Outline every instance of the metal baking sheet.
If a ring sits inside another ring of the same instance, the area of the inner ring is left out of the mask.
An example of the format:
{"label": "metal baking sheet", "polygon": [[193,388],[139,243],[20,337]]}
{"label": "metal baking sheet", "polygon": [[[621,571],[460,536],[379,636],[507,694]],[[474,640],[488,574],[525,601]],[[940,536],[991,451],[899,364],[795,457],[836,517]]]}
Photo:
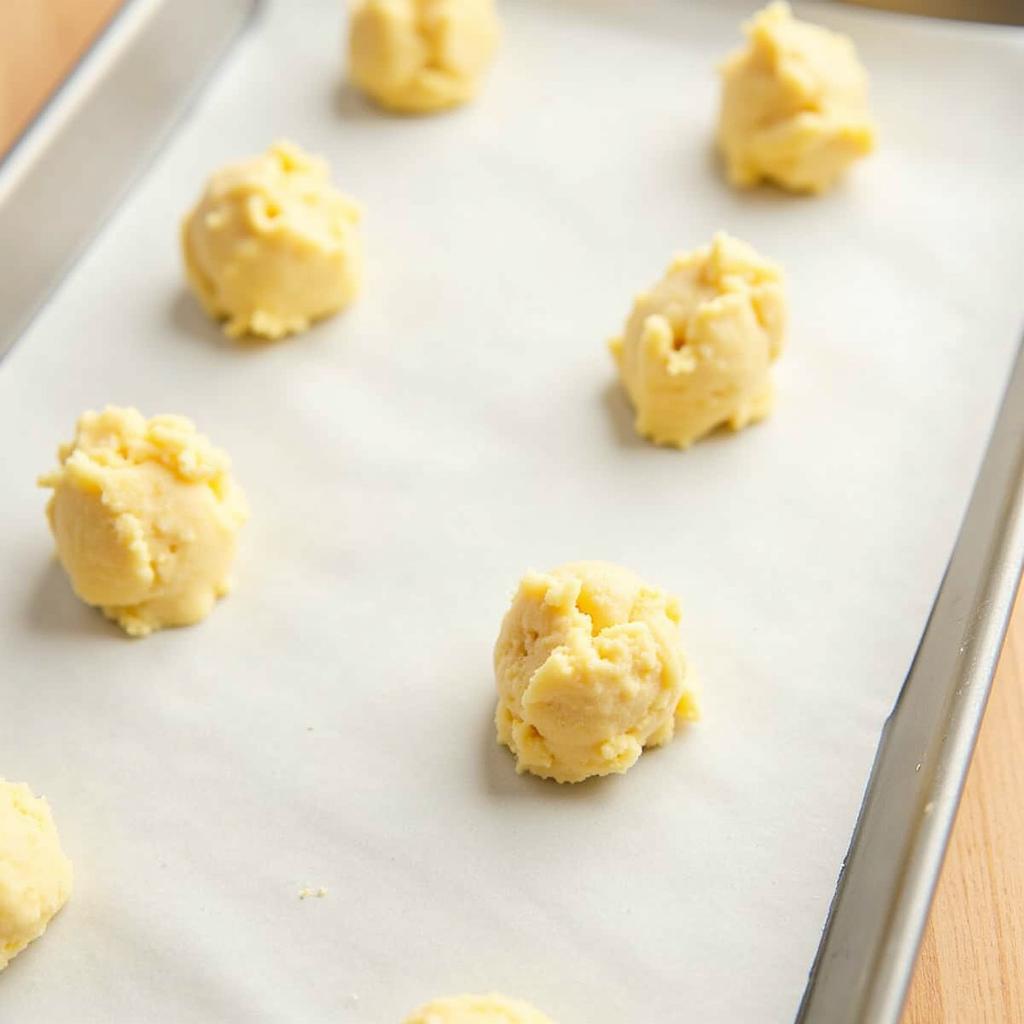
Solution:
{"label": "metal baking sheet", "polygon": [[[208,90],[0,366],[0,427],[9,440],[0,494],[5,513],[0,638],[5,663],[0,771],[49,795],[78,874],[76,893],[45,939],[12,962],[0,987],[0,1021],[392,1020],[436,992],[498,988],[534,1001],[563,1024],[692,1019],[706,1022],[894,1020],[1020,567],[1020,375],[1016,375],[991,446],[987,443],[1013,361],[1022,313],[1016,278],[1024,251],[1019,34],[801,4],[800,12],[852,33],[872,73],[883,147],[836,192],[816,200],[728,190],[709,151],[717,58],[733,45],[748,4],[523,0],[505,5],[506,41],[482,101],[448,117],[413,121],[375,113],[344,86],[337,4],[266,2]],[[520,571],[580,556],[620,560],[683,597],[686,644],[704,691],[705,721],[621,778],[565,789],[518,777],[491,734],[490,644]],[[201,626],[132,643],[74,599],[52,558],[34,480],[80,411],[109,401],[190,415],[231,453],[252,505],[234,594]],[[175,226],[210,168],[284,134],[331,158],[338,182],[367,206],[368,287],[353,311],[285,344],[229,345],[183,290]],[[751,241],[790,271],[794,325],[771,421],[679,454],[637,442],[602,343],[671,254],[725,228]],[[68,195],[82,164],[52,158],[115,83],[145,96],[145,52],[175,18],[197,73],[232,30],[225,16],[202,49],[198,4],[137,1],[91,64],[92,86],[55,107],[0,177],[3,246],[51,231],[45,199]],[[187,87],[182,80],[108,123],[117,140],[166,125]],[[14,235],[18,191],[32,188],[41,215]],[[70,247],[54,244],[43,277],[50,288]],[[883,726],[895,702],[867,799],[857,820]],[[858,830],[830,917],[830,905],[855,823]],[[110,157],[109,141],[95,134],[90,158]],[[302,887],[328,887],[323,899],[297,899]]]}

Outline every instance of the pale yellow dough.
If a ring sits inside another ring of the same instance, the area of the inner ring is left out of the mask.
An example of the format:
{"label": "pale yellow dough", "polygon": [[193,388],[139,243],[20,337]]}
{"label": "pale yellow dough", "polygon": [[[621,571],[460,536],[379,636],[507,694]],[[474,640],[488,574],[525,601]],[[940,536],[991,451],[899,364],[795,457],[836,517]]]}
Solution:
{"label": "pale yellow dough", "polygon": [[197,206],[184,219],[180,233],[187,280],[211,317],[225,320],[225,331],[231,336],[251,335],[274,339],[307,329],[312,322],[345,308],[359,292],[362,270],[362,253],[358,226],[360,208],[330,184],[327,163],[286,142],[277,142],[266,153],[225,167],[213,174]]}
{"label": "pale yellow dough", "polygon": [[851,41],[843,35],[794,19],[787,3],[772,2],[745,26],[749,44],[731,55],[722,66],[722,95],[718,139],[732,184],[749,187],[766,178],[790,190],[815,193],[827,190],[850,164],[874,149],[876,131],[867,106],[868,78]]}
{"label": "pale yellow dough", "polygon": [[229,587],[229,573],[235,554],[237,532],[247,516],[245,498],[231,476],[228,457],[201,435],[187,418],[165,415],[146,420],[136,409],[109,407],[100,413],[87,412],[79,419],[73,441],[59,447],[60,468],[40,478],[41,485],[54,489],[46,510],[60,559],[78,596],[87,603],[98,607],[132,636],[144,636],[161,627],[189,625],[203,619]]}
{"label": "pale yellow dough", "polygon": [[689,685],[678,633],[680,610],[676,599],[644,583],[631,571],[605,562],[587,561],[563,565],[549,573],[529,572],[523,579],[503,622],[494,653],[498,698],[496,721],[498,739],[517,756],[517,770],[562,782],[578,782],[592,776],[623,773],[636,762],[644,748],[661,745],[673,737],[677,721],[695,720],[698,706]]}
{"label": "pale yellow dough", "polygon": [[657,443],[684,448],[723,424],[737,430],[768,415],[774,401],[769,369],[783,348],[786,318],[786,303],[781,269],[762,258],[747,244],[720,232],[709,246],[675,257],[660,283],[637,297],[623,334],[609,343],[624,386],[635,408],[635,430]]}
{"label": "pale yellow dough", "polygon": [[47,800],[33,795],[28,785],[0,780],[0,970],[4,969],[12,958],[43,933],[50,921],[66,902],[72,890],[72,864],[63,853]]}
{"label": "pale yellow dough", "polygon": [[550,1018],[523,1002],[509,999],[497,994],[482,995],[466,995],[437,999],[422,1007],[407,1018],[404,1024],[553,1024]]}
{"label": "pale yellow dough", "polygon": [[470,100],[478,91],[483,74],[491,62],[500,36],[500,25],[493,0],[356,0],[351,16],[349,35],[349,69],[353,83],[383,107],[403,113],[427,113],[450,108]]}

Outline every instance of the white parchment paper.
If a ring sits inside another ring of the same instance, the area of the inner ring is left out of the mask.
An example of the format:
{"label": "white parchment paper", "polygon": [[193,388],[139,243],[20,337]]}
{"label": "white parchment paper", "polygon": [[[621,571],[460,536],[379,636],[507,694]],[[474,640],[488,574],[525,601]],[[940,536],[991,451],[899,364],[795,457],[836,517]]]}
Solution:
{"label": "white parchment paper", "polygon": [[[718,59],[734,45],[749,3],[509,1],[501,59],[479,103],[449,116],[414,120],[377,114],[343,86],[338,3],[271,1],[178,135],[1,368],[0,773],[48,795],[77,873],[76,894],[46,935],[0,976],[0,1022],[394,1022],[433,994],[496,989],[532,1000],[562,1024],[749,1024],[791,1020],[804,986],[883,723],[910,661],[957,530],[1024,318],[1024,53],[1020,35],[806,4],[800,11],[853,34],[872,75],[882,145],[837,191],[816,200],[728,189],[710,152]],[[491,642],[520,573],[578,557],[618,560],[683,598],[686,646],[704,690],[705,721],[621,777],[570,788],[519,777],[492,734]],[[232,595],[200,626],[132,642],[74,598],[53,557],[34,476],[50,467],[79,412],[108,402],[188,415],[231,454],[252,506]],[[183,288],[176,225],[211,168],[286,135],[331,159],[338,183],[365,204],[366,291],[352,311],[284,344],[244,347],[225,342]],[[793,318],[775,415],[763,425],[676,453],[637,441],[604,344],[675,251],[701,244],[724,227],[788,268]],[[328,888],[324,898],[298,899],[304,886]]]}

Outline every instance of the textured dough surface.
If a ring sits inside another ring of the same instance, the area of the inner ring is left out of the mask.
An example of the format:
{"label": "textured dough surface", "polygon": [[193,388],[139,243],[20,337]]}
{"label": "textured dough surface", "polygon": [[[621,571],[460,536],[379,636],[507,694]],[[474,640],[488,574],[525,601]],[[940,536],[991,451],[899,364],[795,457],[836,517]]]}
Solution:
{"label": "textured dough surface", "polygon": [[40,484],[54,490],[46,509],[58,555],[78,597],[99,608],[131,635],[142,636],[162,627],[193,624],[206,616],[219,596],[227,594],[238,529],[248,516],[244,496],[232,479],[228,456],[209,442],[187,418],[165,415],[146,419],[136,409],[109,407],[100,413],[88,412],[79,418],[74,439],[58,449],[60,468],[40,478]]}
{"label": "textured dough surface", "polygon": [[12,958],[43,933],[50,921],[66,902],[72,890],[72,864],[62,851],[49,806],[45,799],[34,796],[27,785],[0,780],[0,970],[4,969]]}
{"label": "textured dough surface", "polygon": [[820,192],[830,187],[851,163],[873,151],[876,130],[867,106],[868,77],[848,37],[793,18],[787,3],[775,2],[759,12],[745,28],[748,45],[732,54],[722,65],[722,94],[718,138],[731,183],[747,187],[766,179],[793,191]]}
{"label": "textured dough surface", "polygon": [[225,331],[231,336],[251,335],[274,339],[306,329],[314,321],[343,309],[358,295],[362,270],[362,254],[358,226],[360,207],[330,185],[328,164],[288,142],[277,142],[264,154],[224,167],[212,175],[199,202],[183,221],[180,235],[187,280],[211,317],[225,320]]}
{"label": "textured dough surface", "polygon": [[482,995],[463,995],[438,999],[422,1007],[407,1018],[404,1024],[554,1024],[549,1018],[524,1002],[509,999],[497,994]]}
{"label": "textured dough surface", "polygon": [[502,624],[494,655],[498,700],[495,719],[499,740],[517,756],[517,770],[562,782],[578,782],[592,776],[626,772],[636,761],[645,747],[661,745],[673,737],[677,721],[697,718],[696,700],[688,685],[678,632],[680,610],[676,599],[644,583],[631,571],[609,563],[588,561],[566,564],[548,573],[529,572],[523,579]]}
{"label": "textured dough surface", "polygon": [[781,269],[762,258],[746,244],[720,232],[709,246],[675,257],[661,281],[637,297],[623,334],[609,343],[624,386],[635,409],[635,430],[657,443],[685,448],[722,424],[737,430],[770,414],[774,400],[769,368],[782,351],[786,319],[786,303]]}
{"label": "textured dough surface", "polygon": [[491,62],[500,36],[500,25],[493,0],[358,0],[351,16],[349,35],[349,72],[354,83],[381,106],[403,113],[426,113],[450,108],[470,100],[478,91],[483,74]]}

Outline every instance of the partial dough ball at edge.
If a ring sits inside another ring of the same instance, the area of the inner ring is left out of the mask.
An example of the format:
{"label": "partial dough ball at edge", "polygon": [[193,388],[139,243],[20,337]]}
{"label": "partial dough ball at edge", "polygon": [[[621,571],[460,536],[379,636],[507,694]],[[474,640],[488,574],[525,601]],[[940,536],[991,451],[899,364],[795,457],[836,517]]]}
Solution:
{"label": "partial dough ball at edge", "polygon": [[26,784],[9,782],[0,777],[0,972],[25,947],[44,933],[48,924],[69,898],[73,884],[72,862],[64,855],[48,803],[44,798],[35,796]]}

